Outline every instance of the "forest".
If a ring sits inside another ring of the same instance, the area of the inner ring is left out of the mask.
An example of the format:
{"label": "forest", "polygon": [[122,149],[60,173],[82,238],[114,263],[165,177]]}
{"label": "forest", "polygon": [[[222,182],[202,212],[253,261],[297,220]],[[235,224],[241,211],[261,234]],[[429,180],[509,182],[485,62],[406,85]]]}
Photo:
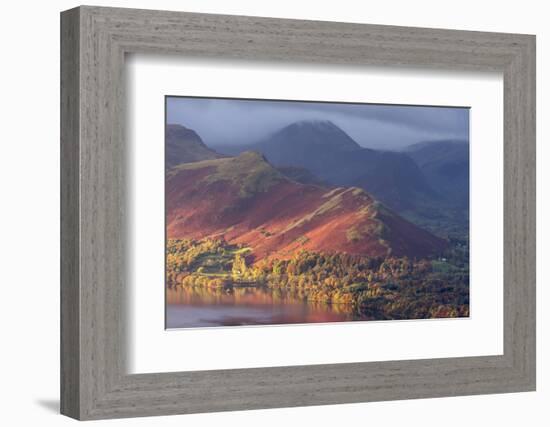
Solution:
{"label": "forest", "polygon": [[250,248],[242,245],[229,244],[223,240],[209,239],[198,240],[186,239],[171,239],[167,240],[166,263],[166,286],[173,288],[179,286],[216,293],[225,292],[230,293],[242,288],[255,287],[288,292],[308,303],[340,305],[354,312],[363,319],[374,320],[387,320],[462,317],[469,317],[469,243],[466,239],[452,238],[448,250],[436,257],[419,259],[404,257],[370,257],[340,253],[323,253],[301,250],[284,259],[275,258],[255,259]]}

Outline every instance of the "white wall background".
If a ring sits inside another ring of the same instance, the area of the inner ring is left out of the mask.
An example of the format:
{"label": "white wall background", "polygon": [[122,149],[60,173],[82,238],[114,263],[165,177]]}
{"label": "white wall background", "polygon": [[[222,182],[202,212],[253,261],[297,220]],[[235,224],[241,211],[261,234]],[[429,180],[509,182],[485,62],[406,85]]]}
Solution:
{"label": "white wall background", "polygon": [[[2,9],[2,63],[0,67],[0,134],[0,185],[2,204],[0,211],[0,323],[2,330],[0,393],[2,424],[12,426],[24,425],[59,426],[68,425],[72,420],[58,415],[59,347],[59,11],[76,6],[78,1],[48,1],[4,2]],[[109,425],[132,426],[163,425],[212,426],[258,426],[305,425],[328,426],[352,424],[427,426],[462,426],[470,424],[547,426],[550,421],[550,371],[547,363],[550,338],[547,327],[550,316],[547,308],[550,293],[545,289],[550,277],[544,265],[549,256],[549,225],[544,219],[550,215],[548,193],[549,170],[542,167],[550,161],[550,149],[544,142],[550,137],[549,124],[543,120],[550,115],[548,80],[550,73],[550,29],[544,2],[535,0],[499,1],[462,0],[458,2],[390,0],[382,2],[295,0],[259,1],[255,0],[121,1],[95,1],[99,5],[310,19],[537,34],[538,76],[538,262],[538,392],[528,393],[315,407],[109,421]]]}

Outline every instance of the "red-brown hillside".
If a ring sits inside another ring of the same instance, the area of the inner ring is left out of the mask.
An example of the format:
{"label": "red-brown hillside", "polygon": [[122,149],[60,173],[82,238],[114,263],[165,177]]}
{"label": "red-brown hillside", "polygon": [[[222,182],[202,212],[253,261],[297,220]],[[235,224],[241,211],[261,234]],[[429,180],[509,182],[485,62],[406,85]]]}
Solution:
{"label": "red-brown hillside", "polygon": [[169,238],[198,238],[212,237],[223,238],[231,243],[241,243],[250,246],[256,259],[275,256],[285,258],[302,249],[321,252],[341,252],[371,256],[403,255],[419,258],[439,252],[446,247],[446,242],[421,229],[387,209],[359,188],[328,188],[320,186],[300,184],[285,177],[268,163],[259,153],[246,152],[237,157],[211,160],[177,166],[168,173],[166,186],[167,206],[167,232]]}

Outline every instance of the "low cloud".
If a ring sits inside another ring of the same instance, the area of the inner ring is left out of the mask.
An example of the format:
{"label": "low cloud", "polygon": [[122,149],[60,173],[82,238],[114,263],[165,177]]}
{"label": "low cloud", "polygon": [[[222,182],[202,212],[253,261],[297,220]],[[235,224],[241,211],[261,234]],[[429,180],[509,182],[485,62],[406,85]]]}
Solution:
{"label": "low cloud", "polygon": [[170,97],[167,100],[167,122],[181,124],[194,130],[201,136],[206,144],[212,146],[246,144],[258,141],[288,124],[302,120],[330,120],[343,129],[362,146],[381,149],[397,150],[420,141],[448,139],[468,141],[469,135],[469,108],[409,106],[365,104],[247,100],[205,98]]}

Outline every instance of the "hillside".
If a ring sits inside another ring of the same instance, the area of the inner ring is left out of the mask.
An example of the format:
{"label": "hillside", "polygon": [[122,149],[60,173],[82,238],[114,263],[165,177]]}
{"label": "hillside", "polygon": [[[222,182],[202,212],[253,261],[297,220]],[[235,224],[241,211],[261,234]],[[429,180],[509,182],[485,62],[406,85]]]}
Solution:
{"label": "hillside", "polygon": [[224,156],[207,147],[198,134],[194,131],[181,125],[173,124],[166,125],[166,165],[167,169],[182,163],[186,163],[200,161],[210,159],[222,158]]}
{"label": "hillside", "polygon": [[227,242],[246,245],[251,248],[256,260],[268,257],[285,258],[302,249],[318,252],[337,252],[370,256],[406,256],[419,258],[441,252],[446,246],[446,242],[419,228],[386,208],[360,188],[328,188],[317,185],[301,184],[286,177],[269,163],[265,157],[256,152],[244,152],[237,157],[231,158],[215,159],[180,165],[169,171],[166,184],[167,216],[167,234],[170,239],[201,239],[207,237],[223,238]]}

